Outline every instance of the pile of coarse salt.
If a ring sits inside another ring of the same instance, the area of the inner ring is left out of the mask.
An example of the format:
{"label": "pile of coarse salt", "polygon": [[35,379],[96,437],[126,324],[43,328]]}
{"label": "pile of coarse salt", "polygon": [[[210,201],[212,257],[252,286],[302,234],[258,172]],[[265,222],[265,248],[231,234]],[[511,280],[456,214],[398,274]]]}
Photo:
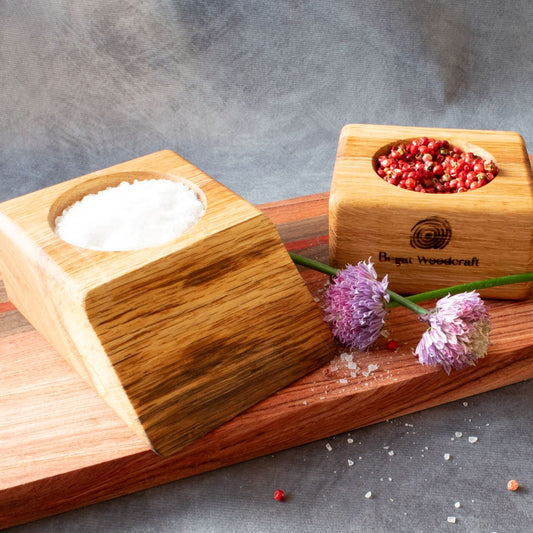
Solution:
{"label": "pile of coarse salt", "polygon": [[55,220],[55,231],[58,236],[68,243],[89,249],[105,251],[117,251],[134,250],[165,243],[174,239],[193,226],[205,212],[204,206],[195,193],[183,183],[165,179],[134,180],[133,184],[125,181],[114,187],[110,187],[95,194],[89,194],[65,209]]}

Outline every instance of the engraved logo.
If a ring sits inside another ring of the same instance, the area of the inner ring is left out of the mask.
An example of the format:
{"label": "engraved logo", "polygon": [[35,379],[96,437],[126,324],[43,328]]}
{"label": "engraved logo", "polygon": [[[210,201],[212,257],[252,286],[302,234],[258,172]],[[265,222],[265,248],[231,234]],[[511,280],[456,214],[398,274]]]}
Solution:
{"label": "engraved logo", "polygon": [[412,234],[410,241],[410,247],[422,249],[442,249],[447,246],[452,236],[452,228],[447,220],[437,216],[433,216],[419,221],[411,229]]}

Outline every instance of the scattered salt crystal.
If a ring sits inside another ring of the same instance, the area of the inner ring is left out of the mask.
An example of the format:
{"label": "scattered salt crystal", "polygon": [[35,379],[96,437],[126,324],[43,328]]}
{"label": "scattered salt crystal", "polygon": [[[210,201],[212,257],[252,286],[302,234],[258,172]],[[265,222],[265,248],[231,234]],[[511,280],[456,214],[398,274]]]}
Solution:
{"label": "scattered salt crystal", "polygon": [[452,456],[448,453],[445,453],[444,455],[444,459],[447,461],[449,461],[451,457]]}
{"label": "scattered salt crystal", "polygon": [[458,431],[456,432],[455,433],[455,437],[457,438],[461,438],[463,434],[461,434],[463,433]]}
{"label": "scattered salt crystal", "polygon": [[478,437],[474,436],[469,436],[468,439],[469,443],[476,443],[478,441]]}
{"label": "scattered salt crystal", "polygon": [[303,405],[308,405],[308,404],[307,400],[305,400],[301,403],[303,403]]}
{"label": "scattered salt crystal", "polygon": [[448,516],[447,518],[447,522],[455,524],[456,522],[456,517],[454,516]]}
{"label": "scattered salt crystal", "polygon": [[392,450],[389,450],[388,453],[389,456],[394,456],[395,454],[396,453]]}
{"label": "scattered salt crystal", "polygon": [[363,376],[367,377],[373,372],[379,368],[377,364],[369,364],[367,369],[368,370],[363,372]]}
{"label": "scattered salt crystal", "polygon": [[354,461],[352,459],[348,459],[347,462],[348,462],[348,466],[352,466],[354,465]]}
{"label": "scattered salt crystal", "polygon": [[370,499],[372,497],[372,493],[373,492],[369,491],[365,494],[365,498],[368,499]]}
{"label": "scattered salt crystal", "polygon": [[94,250],[111,251],[133,250],[161,244],[173,240],[193,226],[205,212],[204,206],[195,193],[183,183],[165,179],[136,180],[131,183],[124,181],[115,187],[111,187],[94,194],[89,194],[65,209],[55,220],[55,232],[63,240],[71,244]]}
{"label": "scattered salt crystal", "polygon": [[325,447],[326,447],[327,450],[331,452],[333,448],[332,447],[330,443],[326,443]]}
{"label": "scattered salt crystal", "polygon": [[461,507],[461,503],[459,501],[455,503],[454,506],[455,508],[459,508]]}
{"label": "scattered salt crystal", "polygon": [[351,444],[354,442],[353,438],[348,438],[347,441],[350,445]]}
{"label": "scattered salt crystal", "polygon": [[464,407],[467,407],[468,406],[468,402],[466,401],[464,401],[463,404]]}
{"label": "scattered salt crystal", "polygon": [[344,379],[339,379],[339,383],[343,384],[347,384],[348,382],[348,380],[343,378]]}
{"label": "scattered salt crystal", "polygon": [[391,447],[388,445],[386,445],[382,447],[386,450],[387,450]]}

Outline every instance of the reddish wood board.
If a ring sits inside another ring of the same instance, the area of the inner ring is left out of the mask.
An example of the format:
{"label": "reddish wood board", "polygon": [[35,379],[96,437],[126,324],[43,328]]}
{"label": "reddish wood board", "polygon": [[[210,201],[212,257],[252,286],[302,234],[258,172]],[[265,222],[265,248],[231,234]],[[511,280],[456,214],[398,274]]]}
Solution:
{"label": "reddish wood board", "polygon": [[[346,431],[528,379],[533,378],[533,336],[527,327],[533,319],[533,301],[491,301],[492,343],[488,355],[475,367],[448,375],[441,370],[419,366],[412,352],[424,328],[409,311],[402,308],[392,310],[388,324],[390,335],[400,342],[395,353],[384,349],[385,339],[367,353],[357,352],[353,357],[360,369],[356,373],[344,363],[339,363],[336,370],[329,364],[273,395],[170,458],[161,458],[147,448],[24,319],[8,300],[0,280],[0,487],[0,529],[101,501],[299,445]],[[327,193],[260,206],[273,219],[288,249],[327,262]],[[318,294],[326,281],[325,275],[302,269],[302,274],[312,292]],[[369,372],[368,365],[378,365]]]}

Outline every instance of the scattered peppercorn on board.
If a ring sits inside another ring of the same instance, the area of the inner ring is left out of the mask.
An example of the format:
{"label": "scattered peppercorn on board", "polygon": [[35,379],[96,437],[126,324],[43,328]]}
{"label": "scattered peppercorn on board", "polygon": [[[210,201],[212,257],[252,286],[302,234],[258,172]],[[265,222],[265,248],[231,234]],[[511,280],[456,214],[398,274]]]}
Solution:
{"label": "scattered peppercorn on board", "polygon": [[[162,458],[153,453],[29,324],[9,301],[0,280],[0,473],[0,528],[12,526],[226,466],[521,381],[533,378],[533,336],[528,325],[533,321],[533,300],[512,301],[508,300],[489,301],[493,331],[488,355],[474,367],[448,375],[442,370],[421,366],[412,353],[424,328],[403,308],[392,309],[387,329],[399,347],[387,351],[387,339],[383,338],[369,352],[355,352],[351,357],[357,366],[340,361],[333,365],[329,363],[244,412],[171,457]],[[324,193],[260,206],[276,225],[288,249],[328,262],[328,194]],[[312,293],[318,296],[326,281],[324,274],[302,269],[301,273]]]}

